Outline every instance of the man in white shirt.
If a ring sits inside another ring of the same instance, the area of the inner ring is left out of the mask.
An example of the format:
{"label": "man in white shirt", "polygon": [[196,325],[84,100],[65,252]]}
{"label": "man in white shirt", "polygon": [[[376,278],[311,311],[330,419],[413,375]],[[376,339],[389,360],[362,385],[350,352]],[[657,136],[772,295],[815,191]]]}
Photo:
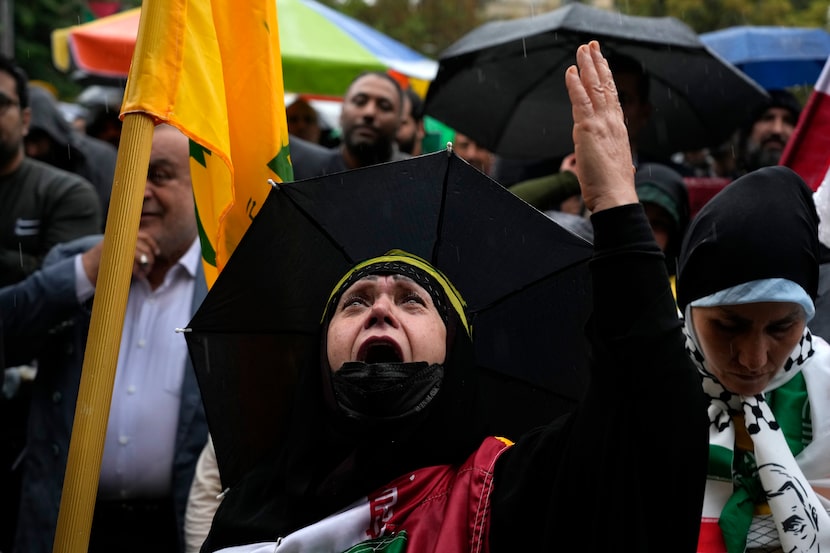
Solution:
{"label": "man in white shirt", "polygon": [[[97,501],[88,551],[182,551],[184,508],[197,458],[207,438],[207,427],[195,376],[183,336],[173,330],[186,325],[207,291],[202,270],[189,167],[188,139],[173,127],[162,125],[155,130],[131,282],[102,463]],[[61,288],[74,295],[74,306],[67,317],[66,298],[37,301],[36,309],[8,327],[6,337],[42,331],[44,324],[58,324],[45,335],[39,358],[39,373],[33,400],[25,464],[22,503],[14,551],[47,553],[52,549],[89,317],[88,307],[97,280],[102,244],[99,237],[95,244],[68,244],[49,255],[60,259],[72,254],[72,270],[64,270],[62,275],[51,275],[46,263],[40,277],[64,278]],[[30,297],[20,292],[20,299]]]}

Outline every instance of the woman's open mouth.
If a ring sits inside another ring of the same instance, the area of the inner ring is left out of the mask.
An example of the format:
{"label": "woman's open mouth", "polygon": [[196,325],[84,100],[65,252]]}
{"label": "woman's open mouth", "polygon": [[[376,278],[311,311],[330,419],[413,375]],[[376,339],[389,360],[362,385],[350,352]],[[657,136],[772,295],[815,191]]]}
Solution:
{"label": "woman's open mouth", "polygon": [[369,364],[378,363],[388,363],[403,362],[403,357],[400,348],[393,340],[380,338],[381,339],[369,339],[361,346],[358,352],[358,360]]}

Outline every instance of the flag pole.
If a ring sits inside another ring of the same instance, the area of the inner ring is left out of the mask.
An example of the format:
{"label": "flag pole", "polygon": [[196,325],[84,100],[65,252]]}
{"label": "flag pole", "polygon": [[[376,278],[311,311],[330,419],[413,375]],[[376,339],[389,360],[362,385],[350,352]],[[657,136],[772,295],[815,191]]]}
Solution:
{"label": "flag pole", "polygon": [[98,276],[71,437],[53,551],[57,553],[86,553],[89,541],[114,380],[134,258],[151,148],[154,123],[149,116],[137,113],[125,115],[122,130]]}

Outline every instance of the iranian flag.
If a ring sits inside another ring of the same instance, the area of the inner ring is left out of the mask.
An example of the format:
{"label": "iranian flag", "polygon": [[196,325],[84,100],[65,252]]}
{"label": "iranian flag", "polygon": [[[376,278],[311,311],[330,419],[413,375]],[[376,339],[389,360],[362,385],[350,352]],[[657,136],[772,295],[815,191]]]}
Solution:
{"label": "iranian flag", "polygon": [[789,167],[799,174],[814,191],[818,189],[825,177],[830,167],[830,60],[828,58],[792,136],[788,142],[780,160],[780,164]]}

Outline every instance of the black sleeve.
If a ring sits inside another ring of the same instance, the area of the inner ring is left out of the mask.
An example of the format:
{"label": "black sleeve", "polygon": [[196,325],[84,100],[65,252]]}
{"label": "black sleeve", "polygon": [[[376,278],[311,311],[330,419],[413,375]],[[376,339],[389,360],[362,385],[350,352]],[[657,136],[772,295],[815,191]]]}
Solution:
{"label": "black sleeve", "polygon": [[591,345],[592,371],[588,392],[574,413],[522,438],[500,458],[496,468],[491,524],[491,552],[507,551],[551,550],[567,543],[580,551],[695,552],[705,480],[708,449],[706,408],[698,376],[684,349],[684,339],[661,253],[654,240],[641,206],[633,203],[592,215],[596,248],[591,264],[594,309],[586,329]]}

